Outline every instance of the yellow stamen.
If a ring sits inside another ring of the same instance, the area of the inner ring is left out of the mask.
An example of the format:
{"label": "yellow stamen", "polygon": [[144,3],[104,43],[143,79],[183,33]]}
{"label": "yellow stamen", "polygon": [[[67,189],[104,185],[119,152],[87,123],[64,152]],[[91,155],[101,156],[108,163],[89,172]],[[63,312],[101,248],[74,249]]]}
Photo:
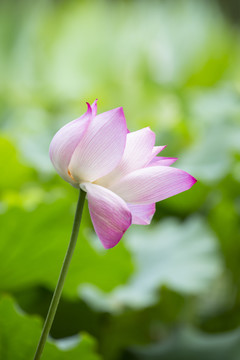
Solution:
{"label": "yellow stamen", "polygon": [[69,169],[68,170],[68,174],[73,181],[76,181],[72,175]]}

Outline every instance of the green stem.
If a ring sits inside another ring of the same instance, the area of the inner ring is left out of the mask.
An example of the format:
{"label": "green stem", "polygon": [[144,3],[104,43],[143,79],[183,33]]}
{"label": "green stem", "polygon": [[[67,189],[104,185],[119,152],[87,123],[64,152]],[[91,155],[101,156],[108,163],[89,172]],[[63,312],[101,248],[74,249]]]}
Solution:
{"label": "green stem", "polygon": [[39,360],[43,351],[45,344],[53,322],[59,302],[67,273],[71,260],[76,244],[80,226],[86,193],[80,189],[78,201],[73,225],[72,232],[69,244],[62,267],[56,288],[54,292],[53,296],[48,312],[42,332],[38,345],[35,355],[34,360]]}

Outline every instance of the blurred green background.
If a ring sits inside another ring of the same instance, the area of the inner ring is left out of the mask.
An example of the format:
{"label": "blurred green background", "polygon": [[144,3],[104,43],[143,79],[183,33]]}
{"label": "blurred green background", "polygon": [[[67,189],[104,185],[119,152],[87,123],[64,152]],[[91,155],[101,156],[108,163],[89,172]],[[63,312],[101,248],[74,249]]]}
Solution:
{"label": "blurred green background", "polygon": [[48,147],[54,133],[64,124],[78,117],[86,110],[85,102],[99,99],[99,113],[123,105],[129,129],[133,131],[149,125],[156,134],[158,145],[168,145],[162,156],[179,156],[176,166],[189,172],[199,180],[191,190],[159,203],[152,224],[148,227],[132,226],[117,247],[105,252],[94,233],[86,206],[78,244],[65,285],[64,291],[43,359],[125,360],[179,360],[236,360],[240,358],[240,94],[240,31],[238,26],[240,7],[237,1],[59,1],[0,1],[0,145],[2,162],[0,180],[0,360],[23,360],[32,359],[69,240],[78,192],[55,173],[48,156]]}

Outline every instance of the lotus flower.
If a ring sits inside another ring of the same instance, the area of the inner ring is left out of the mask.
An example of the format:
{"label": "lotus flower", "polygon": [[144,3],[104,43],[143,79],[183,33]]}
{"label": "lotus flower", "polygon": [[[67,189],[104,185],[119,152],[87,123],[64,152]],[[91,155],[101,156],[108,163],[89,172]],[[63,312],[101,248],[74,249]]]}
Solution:
{"label": "lotus flower", "polygon": [[146,225],[150,223],[155,211],[155,203],[189,189],[197,180],[183,170],[170,167],[177,159],[157,156],[166,146],[155,146],[155,135],[149,127],[133,132],[128,131],[123,110],[121,107],[97,115],[97,99],[91,107],[87,102],[88,108],[85,114],[61,128],[52,139],[50,146],[50,158],[56,170],[62,178],[75,187],[87,192],[89,210],[95,231],[103,245],[107,249],[114,247],[120,240],[131,224],[137,224]]}

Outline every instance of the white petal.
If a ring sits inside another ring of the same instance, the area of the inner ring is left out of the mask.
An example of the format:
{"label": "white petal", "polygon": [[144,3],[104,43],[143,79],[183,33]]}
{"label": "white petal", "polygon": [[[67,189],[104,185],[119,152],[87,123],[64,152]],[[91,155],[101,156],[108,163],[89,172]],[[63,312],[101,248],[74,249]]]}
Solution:
{"label": "white petal", "polygon": [[91,106],[87,103],[88,109],[86,113],[79,118],[67,124],[58,131],[53,138],[50,144],[49,152],[50,158],[56,170],[63,179],[69,182],[75,184],[68,172],[68,166],[70,162],[72,155],[78,144],[83,137],[92,119],[92,110]]}
{"label": "white petal", "polygon": [[126,203],[119,196],[107,189],[101,186],[94,184],[88,183],[84,183],[80,185],[83,189],[87,191],[88,199],[88,204],[91,217],[95,231],[103,245],[107,249],[114,247],[120,240],[125,232],[131,224],[132,217],[129,209]]}
{"label": "white petal", "polygon": [[169,166],[171,165],[178,160],[178,158],[164,157],[156,157],[158,156],[155,157],[149,162],[147,166]]}
{"label": "white petal", "polygon": [[164,166],[155,166],[153,167],[147,167],[135,171],[127,175],[118,182],[114,183],[115,184],[109,188],[121,197],[128,203],[139,204],[150,204],[167,198],[189,189],[197,181],[191,175],[181,170],[175,168]]}
{"label": "white petal", "polygon": [[162,145],[164,146],[154,146],[152,152],[152,158],[153,158],[157,155],[163,150],[165,149],[167,145]]}
{"label": "white petal", "polygon": [[155,135],[149,127],[133,132],[127,134],[126,144],[123,156],[119,164],[113,171],[102,178],[98,179],[96,183],[104,186],[108,186],[121,178],[125,175],[135,170],[145,166],[152,158],[152,152],[155,141]]}
{"label": "white petal", "polygon": [[79,182],[87,181],[92,182],[112,171],[117,166],[121,159],[125,148],[127,131],[126,122],[122,108],[117,108],[96,116],[92,121],[85,135],[80,142],[74,152],[70,162],[69,169],[74,178]]}
{"label": "white petal", "polygon": [[155,203],[151,204],[140,205],[132,204],[128,204],[128,206],[131,212],[132,216],[132,223],[134,224],[145,225],[149,225],[155,212]]}

